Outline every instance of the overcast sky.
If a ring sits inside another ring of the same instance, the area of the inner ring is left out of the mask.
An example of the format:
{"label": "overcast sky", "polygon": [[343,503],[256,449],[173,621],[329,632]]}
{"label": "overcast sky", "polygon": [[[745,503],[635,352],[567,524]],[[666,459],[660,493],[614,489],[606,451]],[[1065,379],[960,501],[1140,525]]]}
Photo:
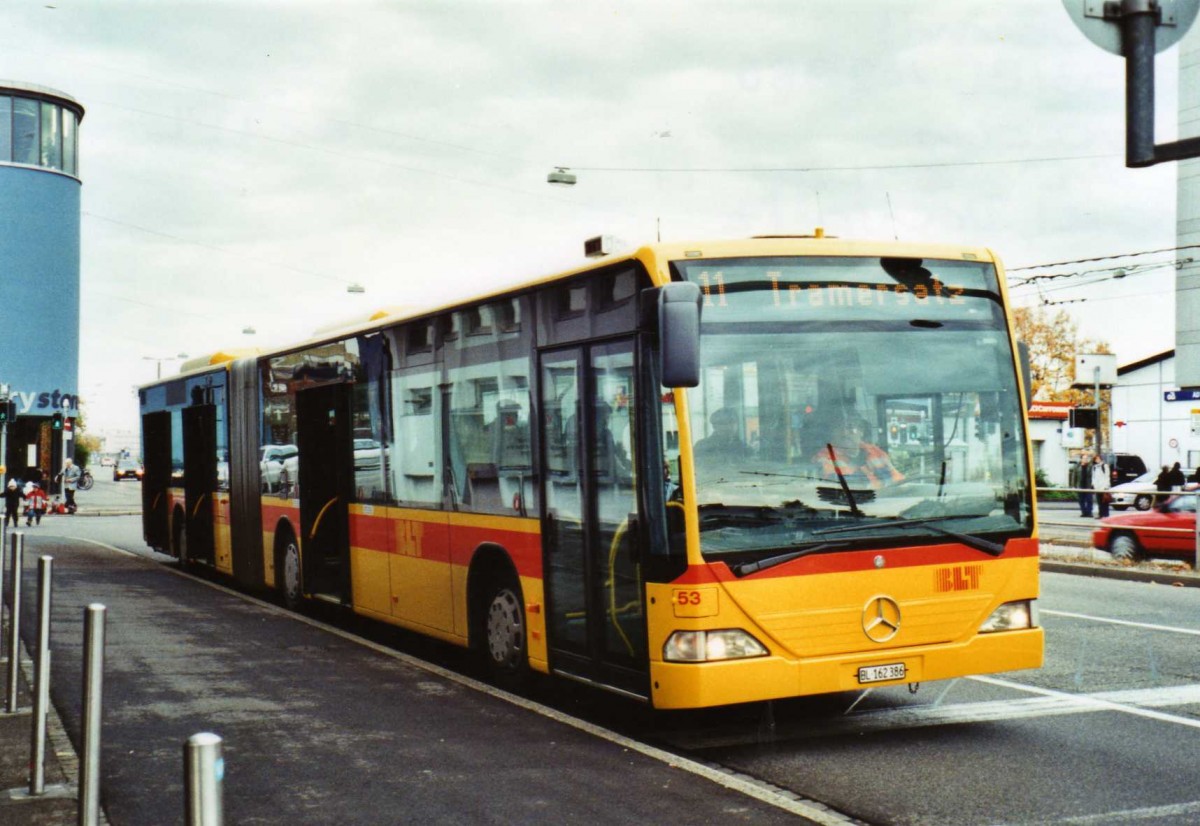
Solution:
{"label": "overcast sky", "polygon": [[[1173,255],[1163,254],[1033,270],[1020,268],[1174,247],[1176,166],[1124,169],[1123,61],[1091,44],[1052,0],[848,0],[817,2],[347,2],[6,0],[0,15],[0,77],[49,86],[75,97],[87,110],[80,132],[83,188],[81,387],[93,431],[137,426],[134,386],[155,378],[155,358],[288,343],[323,325],[394,304],[425,304],[582,263],[583,239],[609,233],[633,247],[649,241],[811,232],[816,225],[843,237],[959,242],[995,248],[1016,277],[1129,265],[1130,277],[1114,281],[1111,270],[1015,290],[1016,302],[1065,301],[1086,336],[1109,341],[1123,364],[1173,347]],[[1177,49],[1158,57],[1158,143],[1175,138]],[[577,187],[547,186],[546,174],[560,164],[577,172]]]}

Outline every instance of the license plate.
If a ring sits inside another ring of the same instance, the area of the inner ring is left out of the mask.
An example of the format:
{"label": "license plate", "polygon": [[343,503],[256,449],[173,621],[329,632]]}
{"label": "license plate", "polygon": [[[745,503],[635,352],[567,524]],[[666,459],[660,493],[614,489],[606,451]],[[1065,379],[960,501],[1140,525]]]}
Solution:
{"label": "license plate", "polygon": [[858,669],[858,682],[862,684],[903,679],[906,675],[906,666],[902,663],[863,667]]}

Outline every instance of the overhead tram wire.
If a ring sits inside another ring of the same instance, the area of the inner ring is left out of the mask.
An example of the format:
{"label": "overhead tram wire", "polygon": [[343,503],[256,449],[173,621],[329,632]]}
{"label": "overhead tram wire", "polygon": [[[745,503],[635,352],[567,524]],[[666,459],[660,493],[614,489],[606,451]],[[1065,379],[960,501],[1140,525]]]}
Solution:
{"label": "overhead tram wire", "polygon": [[330,281],[345,286],[346,279],[278,262],[237,253],[217,245],[191,239],[105,216],[84,209],[81,215],[91,218],[170,240],[214,251],[250,262]]}
{"label": "overhead tram wire", "polygon": [[[1007,268],[1007,273],[1030,270],[1090,263],[1123,258],[1131,258],[1146,255],[1174,252],[1191,249],[1200,249],[1200,244],[1184,245],[1174,247],[1128,253],[1121,253],[1081,259],[1070,260]],[[1032,279],[1021,279],[1027,281]]]}

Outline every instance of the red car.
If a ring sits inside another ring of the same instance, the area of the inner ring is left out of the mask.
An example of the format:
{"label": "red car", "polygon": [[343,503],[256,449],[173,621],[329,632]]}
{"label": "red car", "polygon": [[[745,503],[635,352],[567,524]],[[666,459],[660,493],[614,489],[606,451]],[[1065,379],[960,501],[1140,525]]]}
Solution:
{"label": "red car", "polygon": [[1093,547],[1109,551],[1115,559],[1136,561],[1151,556],[1194,560],[1196,547],[1195,522],[1197,495],[1176,495],[1148,511],[1108,517],[1102,520],[1093,534]]}

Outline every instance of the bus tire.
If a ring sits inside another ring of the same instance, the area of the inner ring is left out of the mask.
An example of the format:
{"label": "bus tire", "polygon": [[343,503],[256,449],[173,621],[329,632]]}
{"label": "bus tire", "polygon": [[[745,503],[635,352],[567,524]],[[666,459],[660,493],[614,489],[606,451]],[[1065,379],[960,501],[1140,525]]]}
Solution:
{"label": "bus tire", "polygon": [[276,584],[283,602],[288,609],[298,612],[303,604],[303,597],[300,553],[297,541],[290,530],[286,530],[279,544],[276,557]]}
{"label": "bus tire", "polygon": [[1138,562],[1143,558],[1143,551],[1135,537],[1122,533],[1112,537],[1109,543],[1109,551],[1114,559],[1123,561]]}
{"label": "bus tire", "polygon": [[526,632],[523,601],[519,584],[513,574],[503,573],[493,576],[482,591],[483,597],[480,606],[480,650],[486,672],[498,685],[516,690],[526,683],[528,675]]}

